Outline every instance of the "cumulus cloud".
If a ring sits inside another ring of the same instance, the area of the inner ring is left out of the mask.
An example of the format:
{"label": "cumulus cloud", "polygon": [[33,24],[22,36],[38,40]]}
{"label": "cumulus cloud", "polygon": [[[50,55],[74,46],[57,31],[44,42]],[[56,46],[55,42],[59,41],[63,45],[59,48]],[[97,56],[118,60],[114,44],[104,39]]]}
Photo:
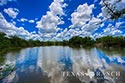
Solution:
{"label": "cumulus cloud", "polygon": [[16,8],[7,8],[9,9],[4,9],[4,12],[9,15],[9,17],[13,18],[14,20],[16,18],[19,12],[20,11]]}
{"label": "cumulus cloud", "polygon": [[3,32],[7,34],[7,36],[11,36],[15,35],[19,37],[27,40],[28,39],[40,39],[39,35],[37,34],[31,33],[26,30],[22,27],[17,27],[12,23],[8,22],[2,14],[1,12],[0,15],[0,32]]}
{"label": "cumulus cloud", "polygon": [[[118,28],[125,22],[115,22],[115,25],[111,25],[114,23],[112,22],[107,26],[104,27],[105,23],[105,21],[108,19],[104,17],[102,12],[101,12],[96,16],[94,16],[92,11],[94,7],[93,3],[92,5],[88,5],[86,2],[85,4],[81,5],[78,6],[76,10],[77,11],[74,11],[71,15],[71,19],[72,25],[68,27],[70,28],[68,30],[67,28],[59,33],[57,33],[55,37],[54,38],[54,39],[61,40],[61,39],[63,40],[67,40],[74,36],[80,36],[82,37],[89,36],[93,38],[96,38],[109,35],[116,36],[122,35],[123,34],[121,30]],[[96,31],[101,28],[102,30],[103,28],[102,32],[96,32],[95,34],[95,30]]]}
{"label": "cumulus cloud", "polygon": [[[65,23],[63,20],[63,16],[65,16],[64,8],[68,5],[65,2],[64,4],[64,0],[55,0],[50,4],[49,8],[49,12],[48,10],[45,15],[44,14],[38,22],[38,18],[31,19],[23,18],[17,19],[18,22],[26,23],[24,22],[31,23],[36,23],[36,27],[39,29],[38,34],[34,31],[35,32],[29,32],[22,27],[16,27],[16,22],[14,21],[8,22],[0,12],[0,32],[5,32],[8,36],[11,35],[16,35],[20,37],[20,38],[29,39],[33,39],[37,40],[38,39],[42,41],[46,41],[50,40],[54,41],[55,40],[67,40],[74,36],[79,36],[83,37],[88,36],[95,38],[96,38],[108,35],[121,35],[122,33],[122,31],[118,28],[125,22],[120,22],[111,23],[110,25],[106,26],[105,22],[104,22],[106,19],[103,12],[100,13],[96,16],[93,15],[93,12],[92,12],[95,6],[94,4],[89,5],[86,3],[83,4],[78,6],[75,11],[71,14],[71,18],[68,17],[67,19],[71,21],[72,24],[67,28],[63,29],[59,28],[59,25],[61,25]],[[15,20],[13,19],[16,18],[19,12],[19,10],[15,8],[7,8],[9,9],[4,9],[4,12],[10,16],[12,18],[14,18],[11,20]],[[102,32],[97,33],[99,32],[93,33],[101,27],[103,29]],[[6,4],[7,4],[7,0],[1,0],[0,4],[1,6],[1,3]],[[104,7],[102,7],[102,10],[105,10]],[[111,25],[111,24],[115,24],[116,25]],[[94,1],[97,2],[97,0]],[[9,0],[12,1],[14,0]],[[119,7],[122,8],[124,7]],[[114,1],[116,0],[112,0]],[[122,1],[124,0],[120,0]],[[114,3],[113,1],[112,3]]]}
{"label": "cumulus cloud", "polygon": [[122,28],[124,26],[121,27],[122,23],[123,24],[125,23],[120,21],[118,23],[117,21],[115,25],[117,28]]}
{"label": "cumulus cloud", "polygon": [[[56,34],[54,38],[53,39],[53,40],[57,40],[62,41],[63,40],[67,40],[66,36],[67,38],[68,29],[66,27],[63,31],[62,29],[61,32]],[[68,39],[69,39],[69,38],[68,37]]]}
{"label": "cumulus cloud", "polygon": [[122,33],[122,31],[117,29],[116,28],[116,27],[111,24],[109,24],[106,29],[103,30],[105,35],[118,35]]}
{"label": "cumulus cloud", "polygon": [[36,21],[32,20],[29,20],[29,23],[34,23]]}
{"label": "cumulus cloud", "polygon": [[0,0],[0,6],[6,5],[8,2],[13,2],[11,1],[15,2],[17,0]]}
{"label": "cumulus cloud", "polygon": [[[83,30],[90,33],[91,34],[95,32],[93,31],[95,31],[99,28],[100,24],[101,21],[102,23],[102,20],[98,18],[92,17],[92,19],[82,27],[82,31]],[[89,35],[88,34],[88,36],[89,36]]]}
{"label": "cumulus cloud", "polygon": [[103,30],[103,31],[99,33],[99,32],[94,34],[93,37],[93,38],[97,38],[105,36],[119,36],[123,35],[123,33],[120,29],[119,31],[117,24],[115,26],[111,24],[107,24],[109,25],[104,29]]}
{"label": "cumulus cloud", "polygon": [[70,29],[65,28],[65,29],[61,31],[61,32],[56,34],[53,38],[53,40],[61,40],[59,41],[65,40],[69,40],[71,37],[76,36],[82,36],[82,31],[80,29],[76,29],[72,28]]}
{"label": "cumulus cloud", "polygon": [[41,18],[41,20],[36,22],[37,25],[35,26],[40,29],[39,30],[39,31],[42,35],[44,32],[44,35],[49,33],[50,34],[52,34],[48,36],[49,35],[46,36],[50,37],[49,36],[52,37],[50,36],[56,33],[55,32],[59,29],[58,26],[59,25],[64,24],[64,22],[61,17],[64,15],[65,15],[63,8],[65,8],[67,6],[64,2],[63,4],[64,0],[54,0],[49,7],[50,11],[47,11],[46,15],[43,15]]}
{"label": "cumulus cloud", "polygon": [[102,13],[100,13],[96,16],[98,17],[94,17],[92,10],[93,10],[94,6],[94,4],[89,5],[86,3],[82,5],[80,5],[78,6],[76,10],[76,11],[71,14],[71,19],[72,25],[68,27],[71,29],[67,32],[70,34],[71,33],[72,34],[71,37],[73,36],[77,36],[78,35],[83,37],[86,36],[91,36],[92,38],[92,35],[99,27],[102,23],[100,22],[104,21],[104,19],[102,15]]}
{"label": "cumulus cloud", "polygon": [[[29,20],[25,18],[21,18],[16,20],[19,22],[24,22],[35,23],[35,20],[31,19]],[[36,19],[36,18],[35,17],[35,19]]]}
{"label": "cumulus cloud", "polygon": [[25,22],[29,20],[25,18],[21,18],[21,19],[16,20],[20,22]]}
{"label": "cumulus cloud", "polygon": [[67,40],[74,36],[79,36],[83,37],[88,36],[92,37],[92,33],[98,29],[98,25],[101,21],[102,23],[102,15],[101,13],[95,17],[92,15],[92,11],[94,7],[94,4],[90,5],[89,6],[86,2],[85,4],[81,5],[78,6],[76,10],[77,11],[74,11],[71,15],[71,19],[72,25],[68,27],[70,28],[68,30],[67,28],[60,32],[61,33],[56,34],[55,39],[62,40],[60,39],[64,40]]}
{"label": "cumulus cloud", "polygon": [[0,6],[7,4],[7,1],[5,0],[0,0]]}
{"label": "cumulus cloud", "polygon": [[89,6],[86,2],[85,4],[81,5],[78,6],[76,10],[76,11],[71,14],[71,19],[72,25],[70,26],[71,28],[78,27],[82,27],[85,23],[86,25],[86,22],[90,20],[92,12],[93,7],[94,9],[94,4],[90,5]]}

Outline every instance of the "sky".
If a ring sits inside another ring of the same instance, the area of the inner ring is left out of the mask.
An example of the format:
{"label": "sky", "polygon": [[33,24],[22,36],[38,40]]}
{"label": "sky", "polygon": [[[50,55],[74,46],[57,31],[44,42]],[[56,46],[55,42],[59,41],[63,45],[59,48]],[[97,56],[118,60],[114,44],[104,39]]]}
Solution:
{"label": "sky", "polygon": [[[74,36],[80,36],[82,37],[89,36],[95,39],[101,37],[109,35],[116,36],[125,36],[125,19],[124,15],[120,18],[115,20],[107,19],[108,15],[105,12],[105,10],[101,3],[103,1],[99,0],[0,0],[0,32],[3,32],[7,34],[7,36],[11,36],[15,35],[19,37],[27,40],[30,39],[44,41],[58,41],[67,40]],[[122,1],[116,4],[115,4],[117,9],[120,10],[125,8],[125,0],[120,0]],[[111,0],[112,5],[116,0]],[[99,23],[102,22],[101,24]]]}

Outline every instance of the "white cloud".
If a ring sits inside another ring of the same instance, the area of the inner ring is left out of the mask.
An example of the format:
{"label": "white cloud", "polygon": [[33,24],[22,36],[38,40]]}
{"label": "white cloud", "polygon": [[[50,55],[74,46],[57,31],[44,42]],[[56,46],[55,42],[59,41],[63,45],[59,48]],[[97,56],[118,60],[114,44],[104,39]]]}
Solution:
{"label": "white cloud", "polygon": [[32,20],[29,20],[29,23],[34,23],[36,21]]}
{"label": "white cloud", "polygon": [[57,40],[63,41],[61,40],[66,40],[66,34],[68,33],[68,29],[66,27],[63,31],[62,29],[61,32],[56,34],[54,38],[52,39]]}
{"label": "white cloud", "polygon": [[115,27],[120,28],[123,23],[124,25],[124,22],[123,22],[119,21],[121,22],[116,22]]}
{"label": "white cloud", "polygon": [[89,6],[86,2],[85,4],[81,5],[78,6],[76,10],[76,11],[71,14],[71,19],[72,25],[68,27],[70,27],[70,30],[67,32],[71,33],[71,37],[74,36],[78,35],[83,37],[86,36],[91,36],[92,38],[92,34],[98,29],[98,25],[99,27],[100,25],[103,20],[102,13],[98,13],[100,14],[96,16],[98,17],[94,17],[92,10],[93,10],[94,6],[94,4],[90,5]]}
{"label": "white cloud", "polygon": [[59,33],[58,32],[54,38],[58,40],[67,40],[74,36],[79,36],[83,37],[88,36],[92,37],[92,33],[96,30],[98,29],[98,22],[99,24],[102,20],[99,18],[103,16],[101,14],[99,14],[98,17],[93,17],[92,14],[92,10],[94,7],[94,5],[93,4],[89,6],[88,7],[87,3],[86,3],[82,5],[79,5],[75,12],[72,13],[71,16],[72,25],[68,27],[71,29],[68,30],[67,28],[62,31]]}
{"label": "white cloud", "polygon": [[8,3],[7,2],[6,0],[5,0],[0,0],[0,6],[2,6]]}
{"label": "white cloud", "polygon": [[70,26],[71,28],[78,27],[82,27],[85,23],[86,25],[86,22],[90,20],[92,12],[93,7],[94,9],[94,4],[90,5],[89,6],[86,2],[85,4],[81,5],[78,6],[76,10],[76,11],[71,14],[71,19],[72,25]]}
{"label": "white cloud", "polygon": [[103,31],[99,33],[95,33],[93,36],[93,38],[97,38],[105,36],[119,36],[123,35],[123,32],[116,27],[118,26],[112,26],[114,25],[110,24],[104,29],[103,30]]}
{"label": "white cloud", "polygon": [[[76,28],[77,29],[72,28],[68,30],[66,27],[64,30],[63,30],[59,33],[57,33],[53,39],[58,40],[67,40],[74,36],[82,36],[83,33],[80,29]],[[84,34],[85,34],[85,33],[84,32]]]}
{"label": "white cloud", "polygon": [[[63,22],[61,17],[66,14],[64,13],[63,8],[67,6],[64,2],[63,4],[64,0],[54,0],[49,7],[50,11],[47,11],[46,15],[43,15],[41,18],[41,20],[36,22],[37,23],[36,27],[40,29],[39,30],[40,34],[44,34],[44,37],[46,33],[47,35],[45,36],[49,37],[53,37],[51,36],[55,35],[56,31],[59,29],[58,26],[59,25],[64,23],[64,20]],[[48,35],[49,34],[51,35]]]}
{"label": "white cloud", "polygon": [[25,22],[29,20],[25,18],[21,18],[21,19],[16,20],[20,22]]}
{"label": "white cloud", "polygon": [[0,6],[6,5],[8,2],[15,2],[17,0],[0,0]]}
{"label": "white cloud", "polygon": [[102,20],[98,18],[92,17],[92,19],[86,24],[82,27],[82,30],[87,32],[88,33],[90,34],[88,36],[93,33],[95,32],[93,31],[96,31],[99,27],[100,24],[99,24]]}
{"label": "white cloud", "polygon": [[12,19],[11,18],[11,23],[14,25],[16,25],[16,22]]}
{"label": "white cloud", "polygon": [[80,36],[82,37],[89,36],[93,38],[95,38],[109,35],[116,36],[118,36],[122,34],[122,31],[117,29],[119,28],[117,27],[120,27],[123,22],[116,22],[116,25],[115,26],[111,25],[108,25],[103,31],[98,33],[97,31],[96,33],[94,32],[100,28],[104,27],[105,23],[104,22],[108,19],[104,17],[102,13],[100,13],[96,16],[98,17],[94,17],[93,13],[92,12],[92,8],[93,10],[94,6],[93,4],[89,6],[85,3],[86,4],[80,5],[77,7],[76,11],[71,14],[71,20],[72,24],[69,28],[69,30],[67,29],[64,30],[59,33],[56,34],[54,38],[54,39],[61,40],[61,39],[63,40],[67,40],[74,36]]}
{"label": "white cloud", "polygon": [[100,26],[100,27],[104,27],[104,23],[103,22]]}
{"label": "white cloud", "polygon": [[97,18],[103,17],[103,14],[101,13],[100,12],[97,16]]}
{"label": "white cloud", "polygon": [[9,17],[13,18],[14,20],[16,18],[19,12],[20,11],[16,8],[7,8],[9,9],[4,9],[4,12],[9,15]]}
{"label": "white cloud", "polygon": [[[92,11],[94,7],[94,4],[90,5],[89,6],[86,2],[85,4],[81,5],[78,6],[76,10],[76,11],[71,14],[71,19],[72,25],[68,27],[71,29],[67,30],[67,29],[62,32],[61,33],[57,35],[57,37],[61,37],[63,38],[61,39],[67,40],[74,36],[81,36],[82,37],[87,36],[91,36],[91,31],[92,33],[95,29],[96,31],[96,23],[98,23],[102,20],[101,19],[93,17],[92,16]],[[63,34],[64,37],[62,37],[62,34]]]}
{"label": "white cloud", "polygon": [[60,15],[60,16],[64,15],[63,9],[66,5],[67,4],[63,4],[64,0],[54,0],[54,2],[52,2],[50,6],[49,5],[50,11],[53,15]]}
{"label": "white cloud", "polygon": [[[25,18],[20,18],[22,19],[17,19],[18,22],[24,22],[35,23],[35,20],[31,19],[29,20]],[[35,19],[36,19],[36,18],[35,17]]]}
{"label": "white cloud", "polygon": [[119,35],[123,32],[122,31],[117,29],[111,24],[109,24],[106,29],[103,30],[105,35]]}
{"label": "white cloud", "polygon": [[69,38],[73,36],[79,35],[79,36],[83,37],[88,36],[93,37],[93,33],[94,34],[96,30],[99,30],[97,29],[104,26],[104,23],[102,22],[105,22],[106,18],[102,16],[104,15],[101,13],[98,14],[97,17],[94,17],[92,10],[93,10],[94,6],[94,4],[89,5],[86,3],[82,5],[80,5],[78,6],[76,10],[76,11],[71,14],[71,19],[72,25],[68,27],[71,29],[68,31],[68,34],[71,34]]}
{"label": "white cloud", "polygon": [[39,20],[37,19],[39,18],[35,18],[35,21]]}
{"label": "white cloud", "polygon": [[1,12],[0,14],[0,32],[4,32],[5,33],[9,36],[15,35],[19,37],[27,40],[28,39],[40,39],[39,35],[37,34],[31,33],[26,30],[22,27],[17,27],[12,23],[8,22],[2,14]]}

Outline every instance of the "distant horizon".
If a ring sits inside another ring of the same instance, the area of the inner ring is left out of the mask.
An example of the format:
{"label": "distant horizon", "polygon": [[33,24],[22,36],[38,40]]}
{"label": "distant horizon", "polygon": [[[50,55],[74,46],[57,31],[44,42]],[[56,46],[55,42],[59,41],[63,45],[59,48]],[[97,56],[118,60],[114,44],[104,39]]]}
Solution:
{"label": "distant horizon", "polygon": [[[9,36],[13,36],[15,35],[26,40],[30,39],[44,41],[57,41],[68,40],[74,36],[78,36],[83,37],[88,36],[94,39],[105,36],[125,36],[125,13],[123,16],[116,19],[109,19],[107,14],[105,14],[105,12],[104,7],[100,4],[102,4],[102,0],[89,0],[91,1],[85,0],[78,0],[80,1],[74,0],[45,0],[47,1],[39,0],[0,0],[0,32],[2,32],[8,35]],[[124,7],[125,2],[124,0],[120,0],[122,1],[116,3],[114,2],[117,0],[114,0],[109,3],[113,4],[115,3],[116,5],[117,10],[120,10],[125,9],[125,5]]]}

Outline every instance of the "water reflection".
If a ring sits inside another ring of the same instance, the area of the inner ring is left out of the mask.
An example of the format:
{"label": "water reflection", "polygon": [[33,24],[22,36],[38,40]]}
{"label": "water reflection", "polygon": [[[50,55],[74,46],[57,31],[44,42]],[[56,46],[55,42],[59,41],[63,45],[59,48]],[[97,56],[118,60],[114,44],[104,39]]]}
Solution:
{"label": "water reflection", "polygon": [[107,54],[107,57],[106,54],[104,52],[99,49],[97,49],[98,53],[98,57],[103,60],[106,60],[104,61],[108,64],[115,64],[123,66],[125,66],[125,56],[121,55],[117,53],[112,53],[112,56],[111,56]]}
{"label": "water reflection", "polygon": [[[82,49],[74,49],[69,47],[55,46],[48,46],[44,47],[38,47],[22,49],[20,52],[16,53],[10,53],[6,54],[4,63],[12,63],[16,64],[16,70],[10,75],[1,81],[3,83],[47,83],[99,83],[100,81],[94,76],[92,76],[98,69],[103,75],[105,71],[120,71],[121,73],[120,77],[118,79],[114,78],[111,76],[110,75],[105,77],[107,83],[115,83],[120,82],[118,83],[123,83],[125,82],[124,78],[125,74],[125,56],[120,53],[112,54],[112,56],[108,55],[105,51],[96,48],[86,49],[80,48]],[[63,76],[63,72],[70,72],[71,76]],[[78,72],[81,72],[85,74],[81,76],[74,76],[74,74],[78,74]],[[103,83],[106,81],[104,80],[100,82]]]}
{"label": "water reflection", "polygon": [[71,55],[70,52],[71,54],[70,50],[63,48],[60,50],[60,55],[58,59],[58,62],[63,65],[62,70],[63,71],[72,71],[72,68],[73,64],[71,59]]}

